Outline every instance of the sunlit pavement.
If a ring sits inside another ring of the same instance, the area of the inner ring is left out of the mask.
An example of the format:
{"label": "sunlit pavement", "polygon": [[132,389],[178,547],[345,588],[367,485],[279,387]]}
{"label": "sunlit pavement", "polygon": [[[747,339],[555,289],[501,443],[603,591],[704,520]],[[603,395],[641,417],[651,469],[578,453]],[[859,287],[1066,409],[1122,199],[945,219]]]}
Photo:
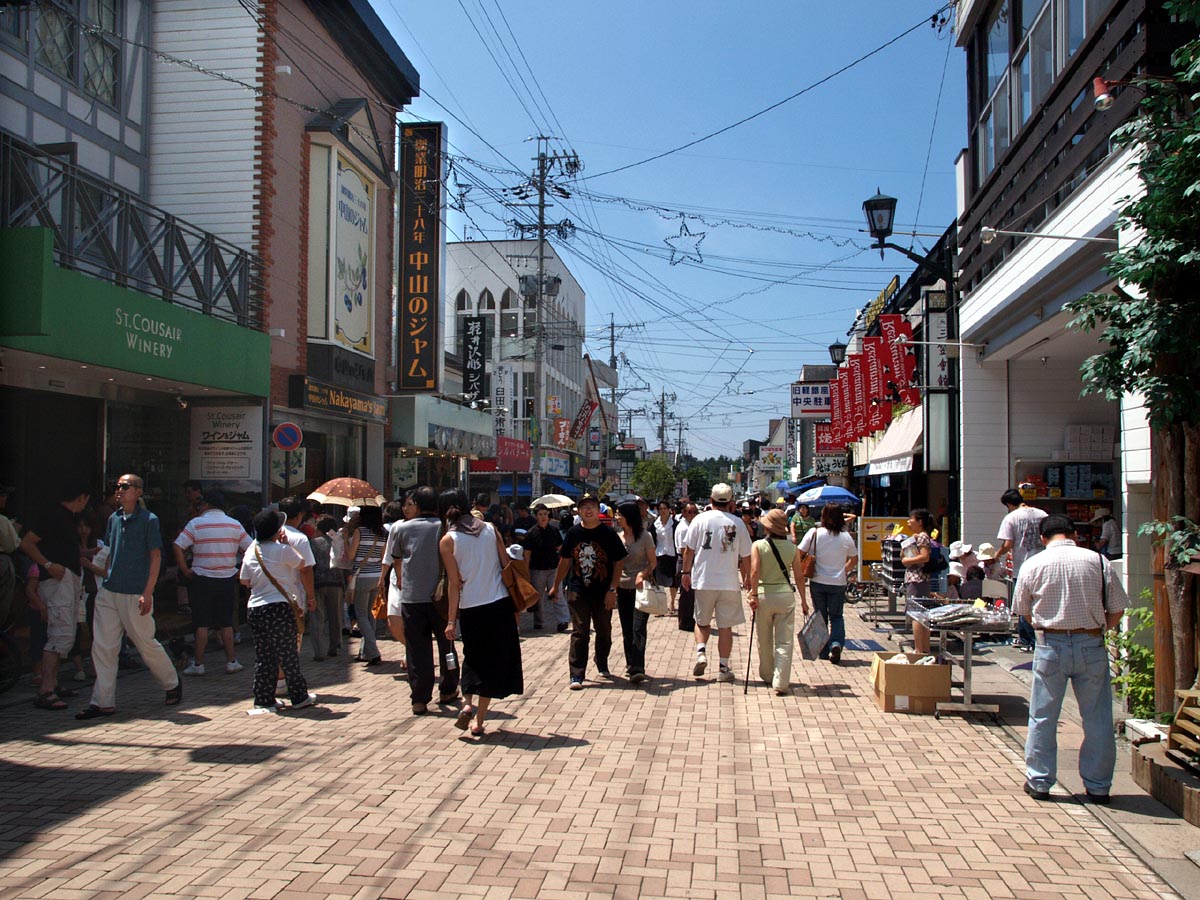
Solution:
{"label": "sunlit pavement", "polygon": [[[1022,794],[1022,769],[1012,741],[984,719],[887,715],[876,711],[869,682],[869,652],[847,652],[841,665],[795,661],[792,696],[778,697],[755,679],[744,697],[748,627],[739,628],[734,653],[737,684],[715,683],[715,653],[705,679],[692,678],[693,644],[670,617],[651,620],[646,685],[600,679],[592,668],[584,691],[567,691],[567,634],[531,635],[524,640],[526,695],[497,703],[489,737],[477,743],[453,727],[453,710],[414,718],[396,644],[381,643],[386,665],[369,669],[341,660],[302,663],[320,706],[285,715],[248,717],[252,650],[238,647],[246,671],[229,677],[215,664],[205,677],[186,679],[183,706],[168,709],[149,673],[121,674],[116,717],[76,723],[89,692],[81,691],[67,714],[38,710],[30,702],[0,709],[0,896],[57,898],[220,897],[542,897],[546,898],[723,897],[1174,897],[1169,887],[1068,793],[1040,805]],[[879,639],[851,614],[850,638]],[[624,669],[616,616],[612,671]]]}

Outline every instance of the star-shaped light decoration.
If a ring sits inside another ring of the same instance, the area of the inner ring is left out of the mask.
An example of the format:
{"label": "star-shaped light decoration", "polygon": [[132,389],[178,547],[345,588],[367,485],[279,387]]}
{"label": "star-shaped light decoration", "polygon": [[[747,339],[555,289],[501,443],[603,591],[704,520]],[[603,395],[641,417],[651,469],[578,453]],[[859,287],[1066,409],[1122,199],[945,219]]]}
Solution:
{"label": "star-shaped light decoration", "polygon": [[685,219],[680,225],[679,235],[664,238],[664,242],[671,247],[670,265],[674,266],[686,260],[691,260],[698,263],[703,263],[703,259],[699,251],[699,245],[706,235],[706,232],[693,234],[688,230]]}

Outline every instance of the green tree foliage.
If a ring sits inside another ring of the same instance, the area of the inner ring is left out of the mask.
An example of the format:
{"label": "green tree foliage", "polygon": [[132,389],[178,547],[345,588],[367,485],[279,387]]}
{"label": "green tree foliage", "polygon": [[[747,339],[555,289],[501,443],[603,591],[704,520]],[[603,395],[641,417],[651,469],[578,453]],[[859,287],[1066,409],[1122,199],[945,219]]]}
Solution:
{"label": "green tree foliage", "polygon": [[637,463],[632,473],[631,484],[633,490],[643,497],[651,500],[672,495],[677,478],[674,469],[664,461],[657,459],[646,459]]}
{"label": "green tree foliage", "polygon": [[[1189,41],[1174,53],[1173,62],[1177,72],[1174,82],[1149,79],[1125,90],[1146,90],[1136,117],[1113,133],[1113,143],[1137,152],[1135,167],[1146,189],[1142,196],[1126,199],[1117,227],[1134,229],[1130,243],[1109,257],[1108,271],[1120,285],[1111,293],[1090,293],[1069,305],[1076,316],[1073,324],[1088,331],[1099,328],[1109,349],[1086,360],[1082,370],[1086,390],[1117,400],[1126,391],[1145,395],[1150,425],[1156,429],[1200,421],[1200,113],[1200,40]],[[1200,27],[1200,0],[1165,0],[1164,7],[1184,22]]]}

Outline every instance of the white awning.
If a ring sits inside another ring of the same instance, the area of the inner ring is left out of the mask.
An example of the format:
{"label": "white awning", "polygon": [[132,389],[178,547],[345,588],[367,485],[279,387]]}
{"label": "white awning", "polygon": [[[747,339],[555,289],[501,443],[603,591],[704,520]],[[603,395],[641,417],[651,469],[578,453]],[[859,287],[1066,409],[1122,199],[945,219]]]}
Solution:
{"label": "white awning", "polygon": [[915,454],[920,453],[923,448],[923,417],[922,408],[918,407],[906,412],[891,422],[870,456],[868,475],[894,474],[911,471]]}

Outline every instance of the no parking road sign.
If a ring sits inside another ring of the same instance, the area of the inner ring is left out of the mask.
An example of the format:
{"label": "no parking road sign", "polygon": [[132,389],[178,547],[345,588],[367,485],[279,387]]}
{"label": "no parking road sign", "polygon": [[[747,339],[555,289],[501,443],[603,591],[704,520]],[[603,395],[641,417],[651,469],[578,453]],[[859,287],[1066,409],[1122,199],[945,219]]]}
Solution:
{"label": "no parking road sign", "polygon": [[299,448],[303,440],[303,432],[298,424],[291,422],[284,422],[275,427],[272,433],[272,441],[279,450],[290,451]]}

